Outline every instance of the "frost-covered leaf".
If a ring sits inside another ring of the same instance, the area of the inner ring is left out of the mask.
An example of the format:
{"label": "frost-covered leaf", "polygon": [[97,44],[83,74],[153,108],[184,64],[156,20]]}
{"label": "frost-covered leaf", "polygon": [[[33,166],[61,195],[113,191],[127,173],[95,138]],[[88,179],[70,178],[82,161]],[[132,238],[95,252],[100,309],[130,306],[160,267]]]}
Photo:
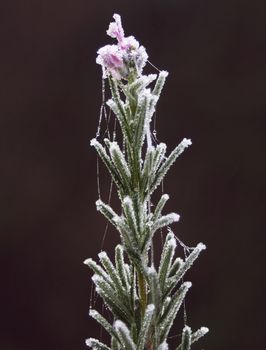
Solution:
{"label": "frost-covered leaf", "polygon": [[132,94],[136,94],[140,92],[145,88],[153,81],[157,78],[157,75],[155,74],[150,74],[148,75],[143,75],[134,81],[133,83],[129,84],[128,89],[131,93]]}
{"label": "frost-covered leaf", "polygon": [[93,259],[89,258],[83,261],[84,264],[89,266],[94,272],[97,275],[103,278],[111,284],[113,283],[108,275]]}
{"label": "frost-covered leaf", "polygon": [[117,341],[115,337],[112,337],[111,340],[111,349],[114,350],[120,350],[121,348],[119,341]]}
{"label": "frost-covered leaf", "polygon": [[190,140],[185,138],[182,141],[171,153],[159,169],[156,175],[153,183],[150,189],[151,193],[156,189],[163,179],[166,174],[173,164],[177,158],[188,146],[192,144]]}
{"label": "frost-covered leaf", "polygon": [[175,222],[178,222],[180,218],[181,217],[177,214],[175,213],[172,213],[162,216],[154,222],[152,227],[151,231],[154,232],[158,230]]}
{"label": "frost-covered leaf", "polygon": [[159,97],[161,93],[163,87],[165,83],[166,77],[167,77],[169,73],[166,71],[162,71],[160,72],[158,77],[154,88],[152,92],[155,95]]}
{"label": "frost-covered leaf", "polygon": [[95,274],[92,278],[93,281],[96,286],[96,291],[102,298],[106,304],[116,317],[125,320],[131,320],[131,315],[130,311],[126,305],[125,305],[121,299],[114,288],[110,287],[110,285],[101,277]]}
{"label": "frost-covered leaf", "polygon": [[181,350],[190,350],[191,346],[192,336],[191,328],[187,326],[185,326],[182,333],[182,337]]}
{"label": "frost-covered leaf", "polygon": [[158,219],[161,215],[161,213],[165,205],[169,198],[169,195],[167,194],[163,194],[160,199],[155,209],[153,216],[153,221],[157,221]]}
{"label": "frost-covered leaf", "polygon": [[98,340],[94,338],[88,338],[90,339],[86,339],[86,342],[85,340],[86,345],[93,349],[98,350],[111,350],[108,346],[102,343]]}
{"label": "frost-covered leaf", "polygon": [[118,273],[121,280],[122,284],[127,291],[129,291],[130,287],[129,280],[129,272],[126,267],[127,266],[128,268],[128,264],[126,264],[124,260],[123,249],[122,245],[118,244],[115,249],[115,253],[116,269]]}
{"label": "frost-covered leaf", "polygon": [[169,273],[169,277],[173,277],[177,273],[179,269],[184,263],[183,259],[179,257],[177,257],[174,261],[172,265]]}
{"label": "frost-covered leaf", "polygon": [[138,229],[137,220],[133,205],[132,199],[128,196],[126,196],[123,200],[122,204],[129,228],[130,228],[132,235],[134,235],[134,239],[137,243],[138,245]]}
{"label": "frost-covered leaf", "polygon": [[110,158],[107,154],[105,149],[104,148],[96,139],[92,139],[91,142],[91,146],[93,146],[96,150],[98,154],[107,168],[113,180],[117,187],[118,188],[122,187],[121,186],[121,180]]}
{"label": "frost-covered leaf", "polygon": [[180,308],[188,291],[191,286],[191,282],[184,282],[179,289],[175,293],[172,297],[172,299],[168,306],[161,317],[160,326],[160,341],[162,342],[166,339],[171,328],[178,311]]}
{"label": "frost-covered leaf", "polygon": [[117,271],[109,258],[106,253],[107,252],[102,252],[98,254],[99,257],[102,264],[106,270],[106,271],[108,275],[112,281],[117,293],[128,307],[130,306],[127,292],[123,287],[123,285],[119,275]]}
{"label": "frost-covered leaf", "polygon": [[148,269],[148,274],[150,293],[150,302],[154,305],[155,305],[156,312],[160,312],[162,300],[161,299],[162,295],[159,280],[158,275],[154,267],[155,266],[153,266]]}
{"label": "frost-covered leaf", "polygon": [[113,219],[123,239],[123,243],[128,253],[129,250],[133,252],[138,256],[139,256],[139,245],[138,240],[136,236],[136,234],[128,225],[124,217],[117,216]]}
{"label": "frost-covered leaf", "polygon": [[115,226],[116,226],[116,222],[114,220],[115,217],[117,217],[117,215],[109,205],[104,203],[102,200],[98,199],[96,202],[96,206],[97,210],[101,212],[109,221],[111,223]]}
{"label": "frost-covered leaf", "polygon": [[159,143],[155,149],[154,162],[154,174],[153,179],[155,178],[157,169],[158,169],[162,162],[163,162],[165,155],[167,147],[165,143]]}
{"label": "frost-covered leaf", "polygon": [[[207,327],[201,327],[201,328],[196,331],[197,332],[192,333],[191,338],[191,344],[192,344],[197,341],[201,338],[210,331],[209,330]],[[182,348],[182,343],[175,349],[177,350],[181,350]]]}
{"label": "frost-covered leaf", "polygon": [[126,116],[124,108],[122,98],[121,100],[120,92],[119,92],[117,83],[110,75],[109,77],[109,84],[113,99],[116,104],[119,111],[119,112],[124,119],[126,119]]}
{"label": "frost-covered leaf", "polygon": [[197,341],[201,338],[210,331],[209,330],[207,327],[201,327],[201,328],[197,330],[197,331],[192,334],[192,338],[191,342],[193,343]]}
{"label": "frost-covered leaf", "polygon": [[110,335],[110,336],[115,337],[118,341],[118,337],[112,325],[97,311],[93,309],[91,309],[89,315],[97,321]]}
{"label": "frost-covered leaf", "polygon": [[169,278],[167,282],[168,287],[166,293],[165,292],[166,295],[169,294],[176,285],[182,278],[184,275],[193,264],[194,262],[198,257],[201,251],[206,249],[206,247],[203,243],[199,243],[193,250],[187,258],[183,264],[181,264],[178,270],[175,275]]}
{"label": "frost-covered leaf", "polygon": [[142,93],[140,97],[139,98],[139,102],[136,114],[136,118],[137,122],[135,136],[134,143],[136,151],[136,153],[140,158],[140,153],[143,145],[147,127],[147,120],[149,104],[150,99],[151,95],[148,93]]}
{"label": "frost-covered leaf", "polygon": [[159,280],[161,288],[162,289],[164,289],[165,282],[170,272],[170,269],[173,258],[175,252],[176,244],[176,240],[174,234],[171,232],[169,232],[166,238],[161,258],[159,269]]}
{"label": "frost-covered leaf", "polygon": [[119,122],[123,135],[124,139],[128,141],[127,142],[130,146],[131,142],[131,138],[130,127],[128,124],[126,117],[126,113],[123,107],[123,113],[121,113],[121,107],[120,110],[117,104],[113,99],[109,99],[106,103],[116,116]]}
{"label": "frost-covered leaf", "polygon": [[110,143],[110,147],[109,149],[111,156],[113,162],[116,169],[120,175],[121,178],[125,187],[130,191],[130,180],[131,176],[129,168],[124,156],[118,144],[115,141]]}
{"label": "frost-covered leaf", "polygon": [[146,309],[144,317],[142,323],[140,331],[139,336],[137,347],[137,350],[144,350],[148,339],[149,332],[151,325],[152,319],[154,312],[155,308],[154,304],[149,304]]}
{"label": "frost-covered leaf", "polygon": [[145,193],[146,189],[148,192],[148,189],[151,184],[151,174],[153,174],[154,173],[153,162],[155,150],[154,147],[149,147],[146,153],[146,157],[145,158],[141,175],[141,185],[140,183],[142,193]]}
{"label": "frost-covered leaf", "polygon": [[125,349],[126,350],[136,350],[136,346],[133,341],[128,328],[125,323],[119,320],[118,320],[114,323],[114,327],[119,337],[119,338]]}

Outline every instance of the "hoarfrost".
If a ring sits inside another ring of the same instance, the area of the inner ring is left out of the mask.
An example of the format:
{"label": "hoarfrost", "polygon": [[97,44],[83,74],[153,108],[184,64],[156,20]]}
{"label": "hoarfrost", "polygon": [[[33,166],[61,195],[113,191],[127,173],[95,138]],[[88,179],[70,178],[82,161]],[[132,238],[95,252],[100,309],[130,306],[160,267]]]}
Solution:
{"label": "hoarfrost", "polygon": [[107,253],[104,251],[100,252],[98,255],[99,259],[103,259],[107,257]]}
{"label": "hoarfrost", "polygon": [[95,139],[97,138],[93,138],[90,142],[91,147],[92,146],[94,146],[99,142]]}
{"label": "hoarfrost", "polygon": [[196,250],[197,249],[201,251],[206,249],[206,245],[202,243],[200,243],[196,246]]}
{"label": "hoarfrost", "polygon": [[97,274],[94,274],[91,279],[93,279],[91,280],[95,283],[103,281],[103,278]]}
{"label": "hoarfrost", "polygon": [[124,204],[127,205],[132,205],[132,201],[130,197],[128,196],[126,196],[123,200]]}
{"label": "hoarfrost", "polygon": [[192,283],[189,281],[183,283],[184,287],[188,288],[188,289],[192,287]]}
{"label": "hoarfrost", "polygon": [[96,310],[92,309],[89,311],[89,315],[94,318],[94,317],[98,315],[98,312]]}
{"label": "hoarfrost", "polygon": [[189,331],[190,333],[191,331],[191,327],[190,327],[186,325],[183,330],[183,332]]}
{"label": "hoarfrost", "polygon": [[89,338],[85,340],[86,345],[90,347],[92,347],[92,340],[98,340],[93,338]]}
{"label": "hoarfrost", "polygon": [[169,195],[167,194],[163,194],[162,196],[162,200],[163,198],[166,202],[169,198]]}
{"label": "hoarfrost", "polygon": [[167,245],[175,248],[177,244],[176,241],[176,239],[175,238],[171,238],[167,243]]}
{"label": "hoarfrost", "polygon": [[209,328],[205,327],[201,327],[200,330],[200,332],[204,335],[208,333],[209,332]]}
{"label": "hoarfrost", "polygon": [[168,345],[166,341],[165,341],[159,345],[158,350],[168,350]]}
{"label": "hoarfrost", "polygon": [[117,320],[116,322],[115,320],[114,327],[116,330],[122,330],[124,333],[129,335],[129,330],[125,324],[125,323],[120,320]]}
{"label": "hoarfrost", "polygon": [[89,258],[87,260],[86,258],[83,262],[83,264],[88,265],[88,267],[90,263],[93,262],[93,259]]}
{"label": "hoarfrost", "polygon": [[192,145],[192,143],[191,139],[184,138],[181,142],[181,144],[182,144],[184,148],[186,148],[191,145]]}
{"label": "hoarfrost", "polygon": [[147,307],[147,312],[150,313],[154,311],[155,307],[155,305],[153,304],[149,304]]}

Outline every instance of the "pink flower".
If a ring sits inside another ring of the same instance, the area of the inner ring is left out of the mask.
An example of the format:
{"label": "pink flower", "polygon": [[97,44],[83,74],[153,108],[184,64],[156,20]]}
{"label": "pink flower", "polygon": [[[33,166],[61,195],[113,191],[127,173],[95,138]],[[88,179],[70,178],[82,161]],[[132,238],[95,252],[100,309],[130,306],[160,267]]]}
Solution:
{"label": "pink flower", "polygon": [[115,20],[115,22],[111,22],[107,31],[107,33],[110,37],[115,38],[116,38],[118,42],[118,46],[123,50],[133,49],[137,49],[139,47],[139,43],[138,42],[133,36],[125,37],[124,32],[121,21],[121,16],[117,14],[114,14],[113,17]]}
{"label": "pink flower", "polygon": [[100,64],[104,64],[107,68],[117,68],[122,66],[123,64],[123,60],[122,55],[117,46],[115,45],[107,45],[97,50],[98,56],[96,62]]}
{"label": "pink flower", "polygon": [[115,78],[119,80],[122,78],[122,74],[124,74],[126,70],[126,67],[123,60],[123,56],[117,45],[106,45],[97,51],[98,55],[95,62],[103,66],[103,77],[106,78],[107,76],[107,72],[111,73]]}
{"label": "pink flower", "polygon": [[130,37],[124,37],[122,41],[118,44],[122,50],[127,50],[125,51],[132,50],[137,50],[139,47],[139,42],[132,36],[128,36]]}
{"label": "pink flower", "polygon": [[107,34],[113,38],[116,38],[119,43],[123,41],[124,37],[124,31],[121,23],[121,19],[120,15],[116,14],[114,14],[113,17],[115,20],[115,22],[111,22],[107,31]]}
{"label": "pink flower", "polygon": [[110,23],[107,34],[113,38],[116,38],[118,42],[117,45],[107,45],[103,47],[97,51],[98,57],[97,55],[96,63],[102,65],[103,71],[103,77],[106,78],[110,74],[116,79],[120,80],[122,79],[127,79],[130,74],[132,73],[139,76],[142,72],[142,70],[146,63],[148,58],[148,56],[144,47],[139,45],[139,43],[133,36],[125,37],[123,28],[121,22],[121,18],[119,14],[114,14],[113,17],[115,21]]}

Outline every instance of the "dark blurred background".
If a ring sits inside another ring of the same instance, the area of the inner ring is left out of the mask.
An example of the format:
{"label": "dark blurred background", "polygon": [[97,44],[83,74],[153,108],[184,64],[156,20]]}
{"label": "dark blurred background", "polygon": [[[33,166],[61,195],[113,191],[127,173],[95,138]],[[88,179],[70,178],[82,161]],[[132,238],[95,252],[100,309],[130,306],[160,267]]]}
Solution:
{"label": "dark blurred background", "polygon": [[[100,328],[88,316],[91,272],[81,262],[88,257],[96,258],[101,246],[106,221],[94,210],[97,197],[95,151],[89,147],[89,140],[95,136],[101,102],[101,68],[95,64],[96,49],[113,41],[105,34],[114,12],[121,13],[126,35],[133,35],[146,47],[153,65],[171,72],[157,111],[157,137],[171,149],[185,137],[192,137],[193,145],[177,162],[165,181],[165,192],[172,196],[166,209],[181,213],[181,221],[173,227],[176,234],[190,246],[202,240],[208,247],[189,274],[193,287],[187,299],[188,322],[194,329],[205,324],[211,329],[210,334],[193,348],[198,349],[263,349],[265,341],[264,284],[264,257],[265,235],[263,222],[265,198],[265,173],[266,63],[266,3],[261,0],[169,0],[159,1],[25,0],[1,1],[0,8],[0,100],[0,163],[1,171],[0,208],[1,226],[0,345],[0,350],[72,350],[85,349],[84,338],[100,336]],[[111,253],[118,240],[118,234],[109,229],[104,244],[104,249]],[[108,197],[109,178],[102,172],[101,180],[103,197]],[[173,336],[181,332],[177,325],[172,332]]]}

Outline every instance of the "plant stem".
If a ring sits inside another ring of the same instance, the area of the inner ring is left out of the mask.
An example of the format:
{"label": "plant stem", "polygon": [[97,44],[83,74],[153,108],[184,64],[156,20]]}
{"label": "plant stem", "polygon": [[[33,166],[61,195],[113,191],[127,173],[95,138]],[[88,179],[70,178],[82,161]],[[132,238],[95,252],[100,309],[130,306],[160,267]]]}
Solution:
{"label": "plant stem", "polygon": [[145,312],[147,304],[147,294],[146,283],[144,275],[139,270],[138,273],[138,280],[139,294],[140,298],[141,310],[142,317],[144,317]]}

